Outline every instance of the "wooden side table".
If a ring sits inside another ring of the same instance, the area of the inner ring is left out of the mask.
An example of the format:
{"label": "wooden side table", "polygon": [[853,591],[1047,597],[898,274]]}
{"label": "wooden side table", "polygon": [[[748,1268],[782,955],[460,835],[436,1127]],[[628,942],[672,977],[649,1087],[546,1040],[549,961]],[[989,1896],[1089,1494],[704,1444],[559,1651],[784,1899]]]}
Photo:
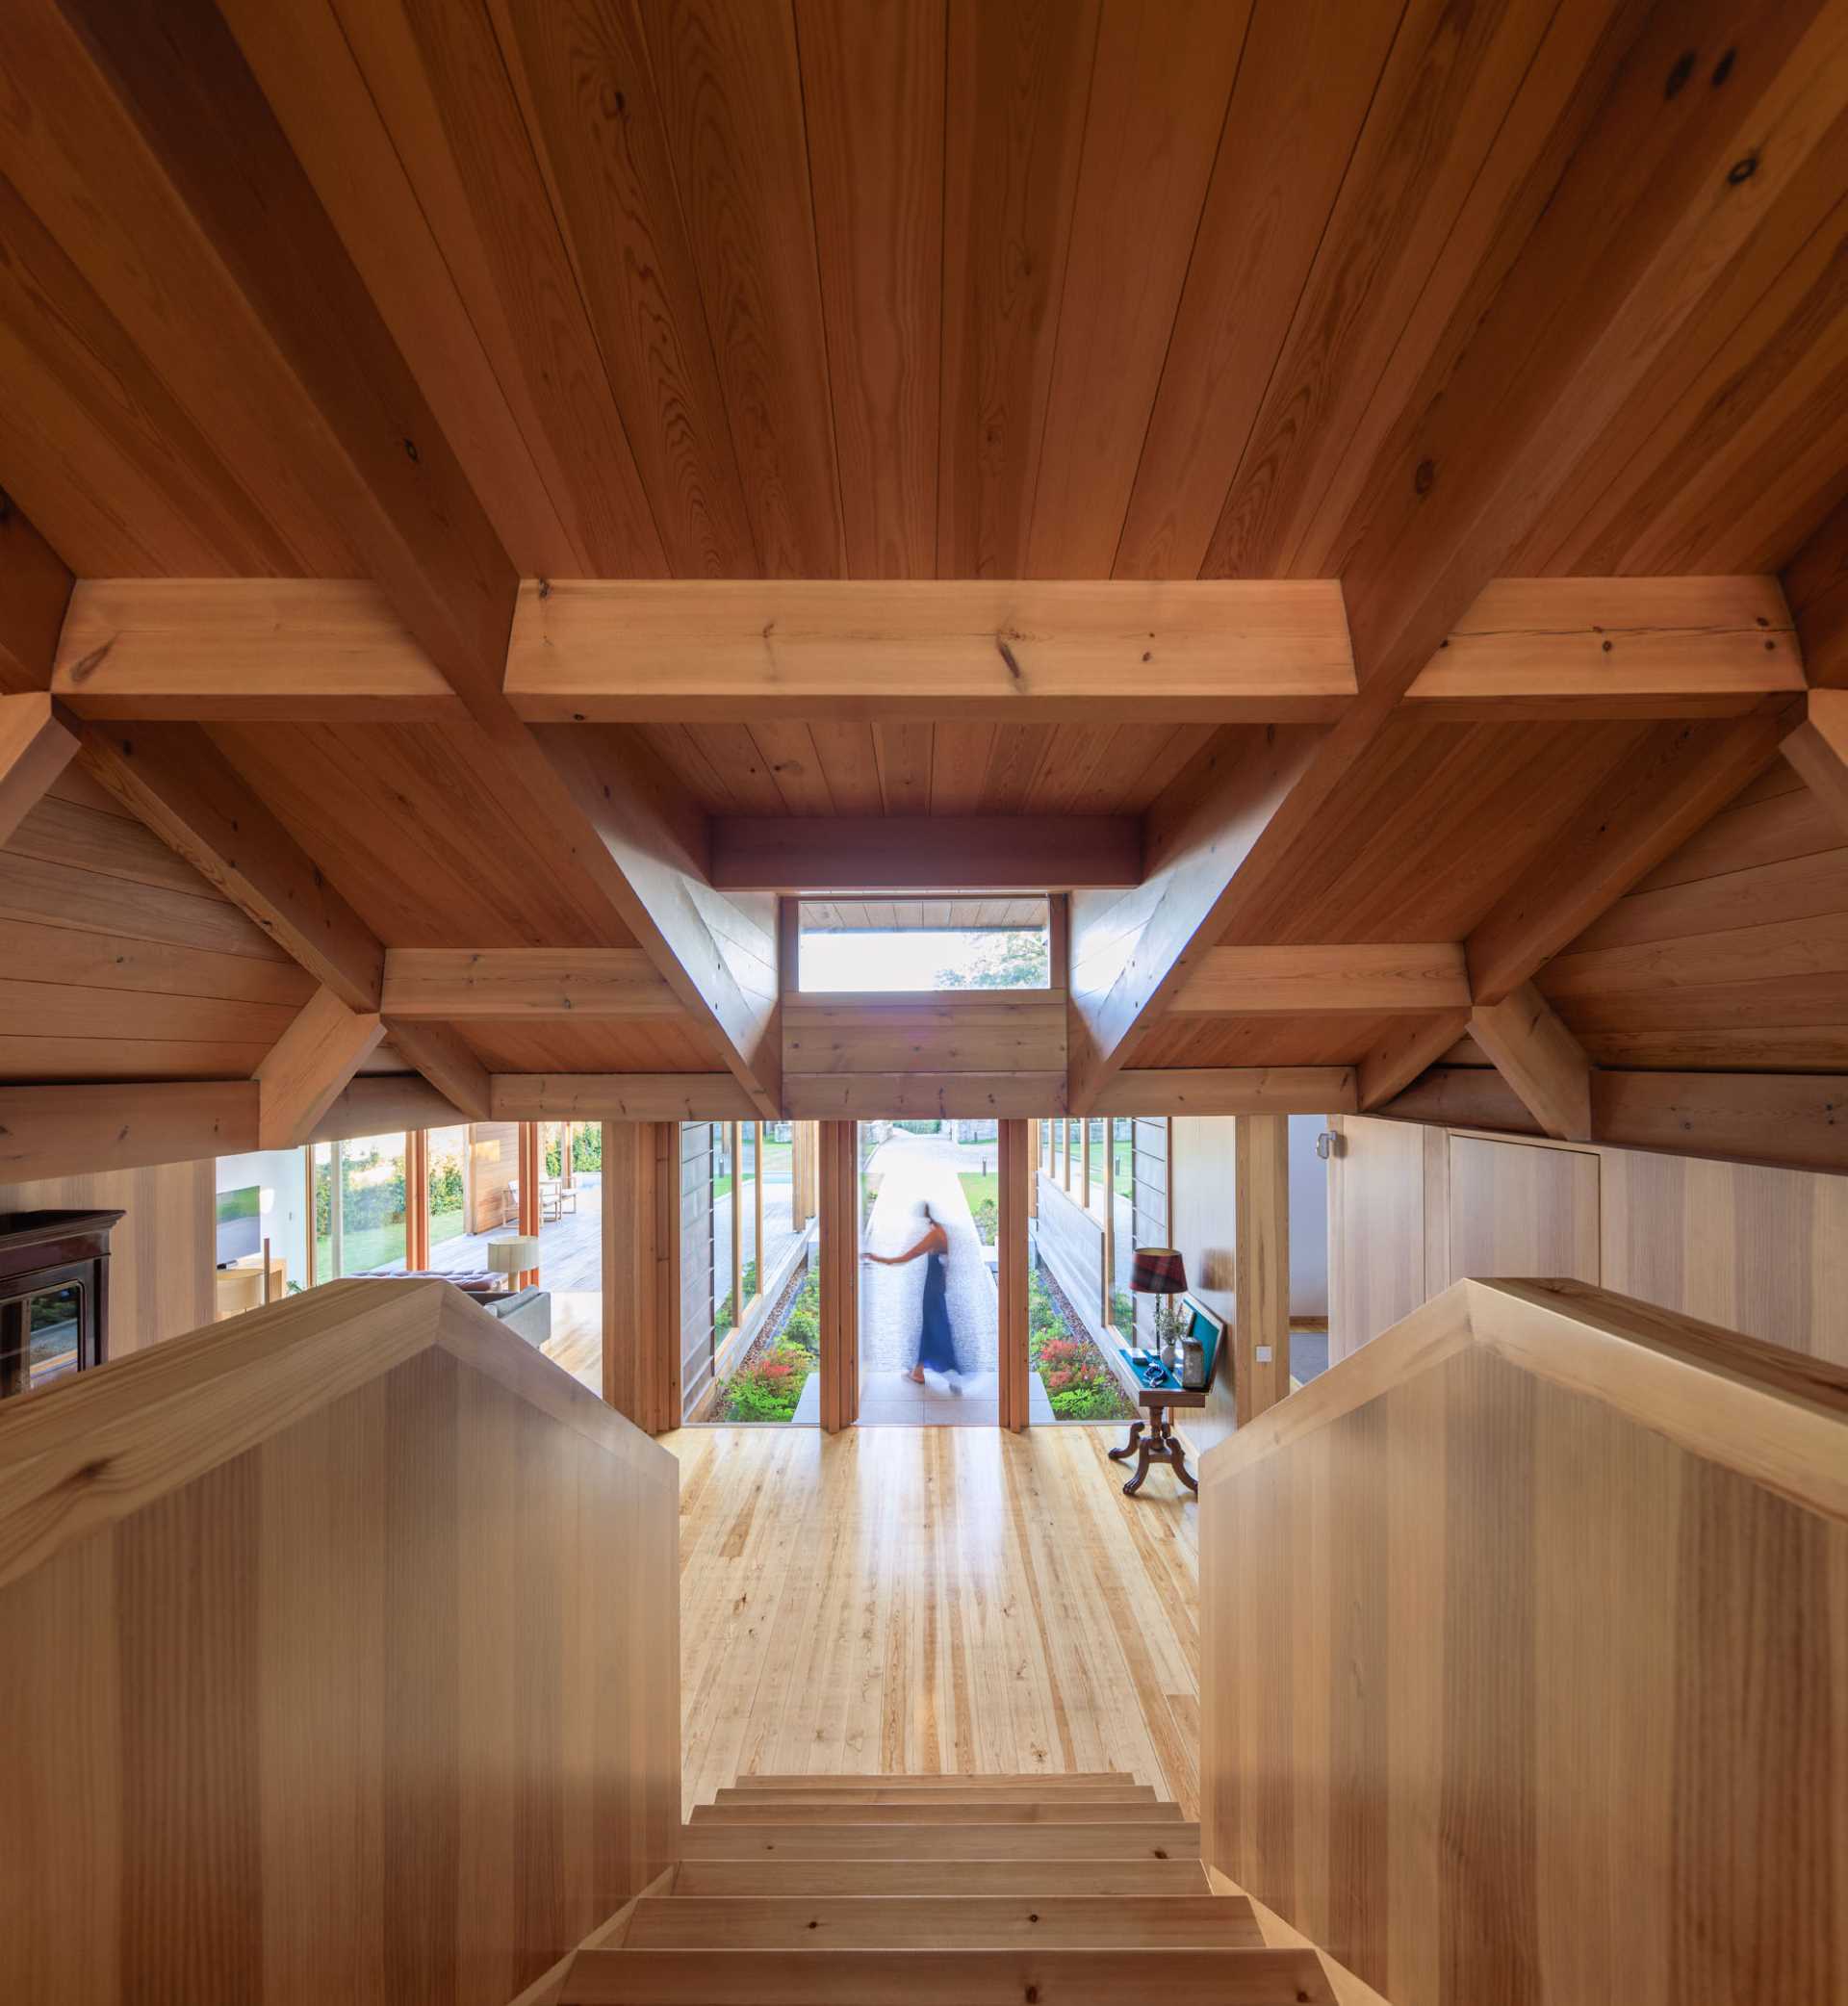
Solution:
{"label": "wooden side table", "polygon": [[1122,1447],[1106,1452],[1112,1461],[1126,1461],[1133,1453],[1138,1459],[1136,1472],[1122,1486],[1124,1495],[1135,1496],[1144,1481],[1152,1462],[1167,1462],[1186,1488],[1197,1495],[1198,1484],[1186,1466],[1183,1443],[1174,1434],[1168,1415],[1175,1408],[1205,1408],[1207,1392],[1166,1385],[1155,1387],[1138,1386],[1137,1403],[1149,1417],[1132,1422],[1128,1440]]}

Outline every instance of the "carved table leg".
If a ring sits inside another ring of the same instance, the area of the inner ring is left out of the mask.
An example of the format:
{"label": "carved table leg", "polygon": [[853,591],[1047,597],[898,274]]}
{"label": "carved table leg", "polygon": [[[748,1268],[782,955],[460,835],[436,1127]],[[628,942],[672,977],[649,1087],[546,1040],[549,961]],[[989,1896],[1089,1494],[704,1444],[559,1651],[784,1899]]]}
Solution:
{"label": "carved table leg", "polygon": [[1110,1460],[1123,1461],[1136,1453],[1144,1431],[1144,1422],[1139,1417],[1131,1425],[1128,1441],[1121,1447],[1106,1452]]}
{"label": "carved table leg", "polygon": [[1124,1496],[1135,1496],[1144,1481],[1149,1469],[1154,1450],[1154,1436],[1142,1438],[1138,1453],[1138,1465],[1135,1475],[1121,1486]]}

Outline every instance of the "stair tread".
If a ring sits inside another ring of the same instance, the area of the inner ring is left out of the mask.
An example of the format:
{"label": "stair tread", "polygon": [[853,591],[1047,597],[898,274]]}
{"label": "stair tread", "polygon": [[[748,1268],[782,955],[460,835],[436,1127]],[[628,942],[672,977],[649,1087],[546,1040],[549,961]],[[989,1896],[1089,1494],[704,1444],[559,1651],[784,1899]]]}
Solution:
{"label": "stair tread", "polygon": [[[1047,2006],[1120,2006],[1123,2000],[1148,1996],[1155,1977],[1146,1950],[1025,1949],[819,1950],[657,1950],[622,1948],[579,1951],[558,1995],[561,2006],[1018,2006],[1023,1996],[1036,1996]],[[1165,2006],[1334,2006],[1334,1995],[1314,1951],[1264,1948],[1201,1949],[1164,1949],[1159,1957],[1159,1995]]]}
{"label": "stair tread", "polygon": [[811,1949],[1073,1947],[1255,1947],[1264,1941],[1247,1898],[1205,1893],[1134,1896],[1106,1900],[1082,1895],[962,1893],[816,1896],[690,1896],[677,1892],[639,1901],[622,1942],[625,1948],[772,1948]]}
{"label": "stair tread", "polygon": [[919,1785],[890,1789],[868,1787],[846,1788],[827,1786],[782,1788],[719,1787],[712,1801],[721,1805],[748,1805],[860,1802],[880,1804],[1050,1801],[1058,1802],[1143,1803],[1158,1801],[1152,1785],[1080,1786],[1049,1790],[1039,1783],[1010,1784],[985,1778],[982,1789],[950,1785],[940,1788]]}
{"label": "stair tread", "polygon": [[797,1859],[934,1859],[1093,1860],[1199,1857],[1199,1827],[1195,1822],[969,1824],[898,1823],[840,1824],[724,1823],[691,1822],[681,1832],[681,1858],[706,1860],[778,1857]]}
{"label": "stair tread", "polygon": [[688,1823],[707,1826],[731,1824],[839,1825],[906,1823],[921,1826],[966,1824],[1028,1825],[1040,1824],[1169,1824],[1182,1821],[1178,1805],[1152,1801],[1124,1803],[1041,1798],[1001,1802],[973,1798],[953,1803],[918,1802],[909,1797],[895,1802],[857,1800],[813,1804],[752,1801],[695,1807]]}
{"label": "stair tread", "polygon": [[676,1896],[742,1895],[805,1896],[965,1895],[973,1884],[986,1895],[1121,1897],[1208,1891],[1206,1869],[1197,1858],[1046,1862],[1043,1858],[1006,1860],[880,1860],[858,1857],[829,1860],[754,1859],[680,1862],[672,1890]]}
{"label": "stair tread", "polygon": [[1050,1787],[1131,1785],[1139,1782],[1130,1772],[1107,1771],[1099,1772],[1004,1772],[983,1773],[948,1772],[859,1772],[774,1773],[737,1776],[734,1787],[742,1788],[834,1787],[901,1787],[911,1786],[939,1787],[1038,1784]]}

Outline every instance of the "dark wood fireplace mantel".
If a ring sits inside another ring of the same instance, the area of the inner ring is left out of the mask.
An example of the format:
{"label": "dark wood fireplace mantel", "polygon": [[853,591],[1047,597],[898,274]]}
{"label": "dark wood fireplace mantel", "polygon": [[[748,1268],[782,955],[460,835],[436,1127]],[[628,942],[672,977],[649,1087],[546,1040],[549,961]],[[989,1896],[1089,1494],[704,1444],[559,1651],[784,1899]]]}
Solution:
{"label": "dark wood fireplace mantel", "polygon": [[120,1210],[0,1213],[0,1398],[36,1389],[105,1361],[108,1342],[108,1280],[111,1231],[125,1215]]}

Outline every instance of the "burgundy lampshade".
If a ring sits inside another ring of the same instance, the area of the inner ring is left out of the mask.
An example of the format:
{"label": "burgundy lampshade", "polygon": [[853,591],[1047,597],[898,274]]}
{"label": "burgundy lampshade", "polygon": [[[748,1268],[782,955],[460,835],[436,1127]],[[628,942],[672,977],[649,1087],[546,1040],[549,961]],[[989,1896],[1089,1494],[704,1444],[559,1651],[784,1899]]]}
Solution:
{"label": "burgundy lampshade", "polygon": [[1185,1292],[1188,1286],[1183,1256],[1178,1249],[1163,1247],[1142,1247],[1136,1250],[1130,1286],[1133,1293],[1176,1294]]}

